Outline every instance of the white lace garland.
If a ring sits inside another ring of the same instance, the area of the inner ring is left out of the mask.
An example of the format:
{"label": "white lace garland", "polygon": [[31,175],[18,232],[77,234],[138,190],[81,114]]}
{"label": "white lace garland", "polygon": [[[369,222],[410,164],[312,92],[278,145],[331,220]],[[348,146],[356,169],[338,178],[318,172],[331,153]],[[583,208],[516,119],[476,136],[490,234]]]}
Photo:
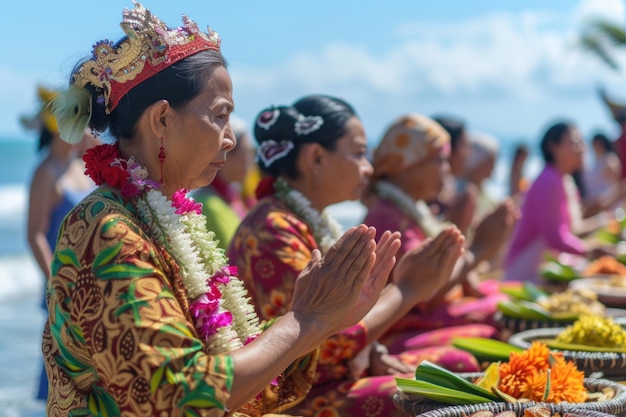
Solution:
{"label": "white lace garland", "polygon": [[324,209],[321,213],[313,207],[309,199],[302,193],[289,187],[287,183],[283,178],[278,178],[274,186],[276,190],[276,197],[290,208],[296,214],[301,217],[309,224],[312,229],[314,238],[322,253],[326,253],[330,248],[341,236],[343,232],[341,225],[330,216]]}
{"label": "white lace garland", "polygon": [[[214,234],[206,230],[206,216],[192,212],[183,215],[177,214],[171,202],[159,190],[151,189],[138,199],[137,206],[140,217],[149,227],[155,237],[170,250],[181,267],[181,275],[190,301],[210,290],[207,279],[227,265],[227,259],[214,238]],[[259,321],[242,282],[233,275],[227,284],[221,283],[217,285],[222,295],[220,302],[219,313],[229,311],[233,317],[232,325],[222,327],[213,335],[208,338],[207,345],[208,352],[215,354],[228,352],[241,347],[250,339],[260,334]]]}
{"label": "white lace garland", "polygon": [[378,180],[375,185],[376,194],[392,203],[405,214],[413,219],[420,227],[427,237],[433,237],[439,234],[447,224],[438,220],[432,213],[430,209],[423,200],[416,201],[401,189],[393,184],[383,180]]}

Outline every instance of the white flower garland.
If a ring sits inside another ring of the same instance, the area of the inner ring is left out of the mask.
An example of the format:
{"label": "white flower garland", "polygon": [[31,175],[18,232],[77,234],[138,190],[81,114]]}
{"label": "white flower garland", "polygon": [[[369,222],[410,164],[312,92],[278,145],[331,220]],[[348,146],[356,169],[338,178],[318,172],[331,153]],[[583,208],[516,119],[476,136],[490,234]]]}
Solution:
{"label": "white flower garland", "polygon": [[430,209],[423,200],[416,201],[401,189],[393,184],[383,180],[378,180],[375,185],[375,190],[377,195],[393,203],[401,211],[413,219],[420,227],[427,237],[433,237],[437,235],[442,231],[446,224],[438,220],[432,213]]}
{"label": "white flower garland", "polygon": [[[188,296],[191,301],[209,290],[208,278],[227,265],[227,259],[215,240],[213,233],[206,230],[206,216],[192,212],[183,215],[177,214],[171,202],[157,189],[149,189],[137,203],[137,208],[141,218],[150,228],[156,238],[171,251],[181,267],[181,274]],[[228,311],[234,316],[231,326],[224,326],[206,340],[209,353],[217,354],[228,352],[241,347],[251,338],[255,337],[260,333],[259,321],[242,282],[234,276],[230,276],[227,284],[221,283],[217,285],[222,295],[220,302],[219,313]]]}
{"label": "white flower garland", "polygon": [[312,228],[314,238],[318,245],[322,253],[326,253],[330,248],[341,236],[343,232],[342,228],[339,223],[332,218],[325,210],[321,213],[313,207],[309,199],[300,192],[290,188],[284,179],[278,178],[274,186],[276,190],[276,197],[290,208],[296,214],[304,219]]}

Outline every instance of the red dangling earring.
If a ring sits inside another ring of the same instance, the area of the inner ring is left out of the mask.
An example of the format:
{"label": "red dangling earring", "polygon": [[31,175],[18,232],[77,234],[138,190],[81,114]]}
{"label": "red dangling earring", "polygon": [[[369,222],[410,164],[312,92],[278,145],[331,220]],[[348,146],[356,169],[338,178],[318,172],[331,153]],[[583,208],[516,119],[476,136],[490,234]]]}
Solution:
{"label": "red dangling earring", "polygon": [[160,139],[161,143],[159,152],[158,156],[160,164],[160,181],[159,181],[162,185],[163,181],[163,167],[164,161],[166,157],[163,144],[164,139],[162,136]]}

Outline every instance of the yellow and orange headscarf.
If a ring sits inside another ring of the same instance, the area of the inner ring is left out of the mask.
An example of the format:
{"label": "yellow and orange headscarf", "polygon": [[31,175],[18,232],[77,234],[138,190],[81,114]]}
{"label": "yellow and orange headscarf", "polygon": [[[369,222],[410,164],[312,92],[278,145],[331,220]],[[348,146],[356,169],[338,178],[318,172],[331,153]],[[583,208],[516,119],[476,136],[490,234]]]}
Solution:
{"label": "yellow and orange headscarf", "polygon": [[407,114],[395,120],[387,130],[375,151],[373,160],[374,174],[374,180],[396,174],[409,167],[424,160],[442,149],[450,149],[450,136],[444,128],[432,119],[418,114]]}

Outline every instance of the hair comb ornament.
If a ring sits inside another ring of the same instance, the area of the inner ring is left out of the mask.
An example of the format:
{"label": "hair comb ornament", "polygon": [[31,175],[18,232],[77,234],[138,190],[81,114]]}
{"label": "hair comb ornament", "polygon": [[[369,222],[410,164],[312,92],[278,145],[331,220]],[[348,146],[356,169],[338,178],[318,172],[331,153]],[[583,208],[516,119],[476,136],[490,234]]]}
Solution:
{"label": "hair comb ornament", "polygon": [[257,149],[257,155],[259,160],[263,162],[264,166],[267,167],[271,166],[273,162],[286,156],[294,147],[293,142],[289,141],[282,141],[278,142],[270,139],[263,142]]}
{"label": "hair comb ornament", "polygon": [[[89,84],[102,89],[106,113],[109,114],[115,109],[122,97],[143,81],[181,60],[202,51],[210,50],[219,51],[221,42],[218,33],[207,27],[207,33],[200,31],[197,24],[183,14],[182,21],[184,25],[174,28],[169,28],[141,4],[133,0],[134,10],[123,9],[123,20],[120,25],[126,37],[116,45],[107,39],[97,42],[93,47],[91,59],[83,63],[73,75],[70,90],[74,87],[74,92],[68,98],[63,94],[53,102],[53,110],[58,119],[65,117],[68,123],[74,125],[80,122],[81,128],[76,127],[74,132],[64,132],[60,121],[61,137],[71,143],[77,143],[81,139],[76,137],[78,130],[82,131],[87,127],[91,113],[91,97],[82,95],[76,91],[76,87],[82,88]],[[65,100],[66,98],[80,101]]]}
{"label": "hair comb ornament", "polygon": [[324,121],[321,116],[306,116],[302,115],[299,115],[294,127],[296,135],[307,135],[316,131],[323,125]]}
{"label": "hair comb ornament", "polygon": [[280,109],[276,108],[269,110],[265,111],[258,117],[257,124],[260,127],[267,130],[276,123],[279,117],[280,113]]}

